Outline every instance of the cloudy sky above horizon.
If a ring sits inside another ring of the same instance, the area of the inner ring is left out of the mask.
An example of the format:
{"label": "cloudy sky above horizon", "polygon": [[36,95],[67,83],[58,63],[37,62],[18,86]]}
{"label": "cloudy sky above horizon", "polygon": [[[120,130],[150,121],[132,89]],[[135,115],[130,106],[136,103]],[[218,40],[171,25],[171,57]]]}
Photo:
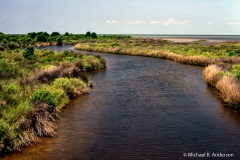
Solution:
{"label": "cloudy sky above horizon", "polygon": [[63,33],[67,31],[71,33],[84,33],[87,31],[93,31],[99,34],[210,34],[233,35],[240,35],[240,0],[66,0],[0,0],[0,32],[7,33],[7,34],[14,33],[18,34],[31,32],[46,31],[50,33],[56,31]]}

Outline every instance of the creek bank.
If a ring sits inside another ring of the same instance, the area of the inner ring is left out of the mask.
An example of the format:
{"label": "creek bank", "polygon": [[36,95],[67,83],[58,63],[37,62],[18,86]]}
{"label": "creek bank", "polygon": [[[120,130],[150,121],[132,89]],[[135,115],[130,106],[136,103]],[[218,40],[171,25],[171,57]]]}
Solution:
{"label": "creek bank", "polygon": [[67,105],[70,100],[87,93],[92,84],[88,79],[85,72],[97,71],[106,68],[106,61],[98,55],[96,56],[76,53],[72,51],[65,51],[60,53],[52,50],[42,49],[44,50],[35,50],[33,54],[27,58],[23,56],[26,51],[22,50],[9,54],[6,52],[1,52],[2,59],[0,59],[0,111],[0,150],[2,154],[11,153],[15,151],[19,151],[23,148],[40,141],[40,137],[56,135],[56,119],[58,119],[61,109]]}

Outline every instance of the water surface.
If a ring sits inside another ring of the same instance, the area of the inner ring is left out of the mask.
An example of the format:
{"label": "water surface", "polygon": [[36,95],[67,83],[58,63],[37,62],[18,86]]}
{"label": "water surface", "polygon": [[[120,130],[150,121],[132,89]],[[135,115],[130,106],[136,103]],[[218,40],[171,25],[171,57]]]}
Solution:
{"label": "water surface", "polygon": [[[181,64],[170,61],[151,58],[104,54],[100,54],[108,61],[108,66],[106,70],[101,71],[90,74],[90,79],[94,82],[95,86],[90,92],[90,94],[81,97],[72,102],[67,109],[63,110],[62,117],[58,123],[58,135],[54,138],[44,138],[41,143],[30,148],[24,149],[22,153],[18,153],[6,158],[15,159],[49,159],[53,160],[62,159],[153,159],[183,159],[183,153],[195,152],[202,153],[208,152],[213,153],[231,153],[240,158],[240,123],[239,114],[231,111],[223,107],[221,103],[214,93],[209,89],[203,79],[202,72],[204,68]],[[55,50],[73,49],[72,45],[61,47],[47,47]]]}

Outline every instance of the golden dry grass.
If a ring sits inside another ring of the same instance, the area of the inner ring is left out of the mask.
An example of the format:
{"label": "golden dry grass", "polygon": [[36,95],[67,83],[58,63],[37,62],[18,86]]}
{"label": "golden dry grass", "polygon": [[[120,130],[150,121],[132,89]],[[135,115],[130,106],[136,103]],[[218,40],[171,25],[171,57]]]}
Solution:
{"label": "golden dry grass", "polygon": [[206,67],[203,72],[204,78],[210,85],[215,85],[219,80],[219,79],[223,76],[219,75],[219,73],[222,69],[223,68],[218,65],[211,65],[207,67]]}
{"label": "golden dry grass", "polygon": [[235,105],[240,104],[240,82],[234,77],[229,75],[227,76],[223,76],[223,78],[217,82],[216,87],[220,92],[221,94],[222,99],[223,97],[224,102]]}
{"label": "golden dry grass", "polygon": [[59,66],[48,68],[44,70],[36,70],[34,75],[28,78],[27,79],[24,83],[28,83],[32,85],[40,82],[41,83],[47,83],[50,81],[52,81],[57,78],[62,77],[76,77],[83,73],[83,68],[82,63],[80,66],[80,62],[72,63],[64,63],[66,62],[62,63]]}
{"label": "golden dry grass", "polygon": [[240,84],[239,80],[235,77],[231,75],[224,75],[223,72],[229,69],[228,67],[224,67],[219,65],[211,65],[207,67],[203,70],[204,78],[207,82],[209,84],[217,88],[220,93],[220,97],[223,101],[224,102],[231,105],[235,105],[236,106],[240,104]]}

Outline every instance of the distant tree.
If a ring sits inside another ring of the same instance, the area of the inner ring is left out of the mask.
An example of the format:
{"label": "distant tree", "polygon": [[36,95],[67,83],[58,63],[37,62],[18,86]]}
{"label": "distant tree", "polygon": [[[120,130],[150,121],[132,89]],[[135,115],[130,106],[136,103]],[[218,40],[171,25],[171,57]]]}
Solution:
{"label": "distant tree", "polygon": [[61,34],[58,32],[52,32],[51,36],[53,37],[58,36]]}
{"label": "distant tree", "polygon": [[44,35],[47,39],[49,36],[50,35],[46,32],[45,32],[41,35]]}
{"label": "distant tree", "polygon": [[7,44],[8,42],[8,40],[4,39],[2,41],[3,44]]}
{"label": "distant tree", "polygon": [[28,33],[28,34],[32,39],[36,37],[36,33],[34,32],[30,32],[32,33]]}
{"label": "distant tree", "polygon": [[47,40],[47,39],[42,33],[41,35],[37,35],[36,40],[38,42],[46,42]]}
{"label": "distant tree", "polygon": [[85,36],[88,37],[92,36],[91,35],[91,32],[89,31],[87,32],[86,32]]}
{"label": "distant tree", "polygon": [[65,36],[69,36],[69,33],[67,32],[63,35]]}
{"label": "distant tree", "polygon": [[97,34],[94,32],[92,32],[91,35],[92,38],[97,38]]}
{"label": "distant tree", "polygon": [[0,35],[4,35],[4,33],[0,32]]}
{"label": "distant tree", "polygon": [[51,42],[55,41],[55,38],[53,37],[48,37],[47,42]]}
{"label": "distant tree", "polygon": [[27,60],[32,60],[36,58],[36,56],[34,54],[34,48],[31,46],[30,46],[26,48],[23,53],[24,58],[29,59]]}
{"label": "distant tree", "polygon": [[32,39],[28,37],[27,37],[23,39],[25,40],[24,41],[28,43],[30,43]]}
{"label": "distant tree", "polygon": [[0,41],[2,41],[5,37],[5,36],[0,34]]}
{"label": "distant tree", "polygon": [[57,45],[62,45],[62,39],[60,35],[58,38],[56,38]]}
{"label": "distant tree", "polygon": [[20,37],[11,37],[10,36],[9,41],[13,42],[17,42],[19,38]]}
{"label": "distant tree", "polygon": [[41,31],[37,33],[35,34],[37,35],[42,35],[44,33]]}

